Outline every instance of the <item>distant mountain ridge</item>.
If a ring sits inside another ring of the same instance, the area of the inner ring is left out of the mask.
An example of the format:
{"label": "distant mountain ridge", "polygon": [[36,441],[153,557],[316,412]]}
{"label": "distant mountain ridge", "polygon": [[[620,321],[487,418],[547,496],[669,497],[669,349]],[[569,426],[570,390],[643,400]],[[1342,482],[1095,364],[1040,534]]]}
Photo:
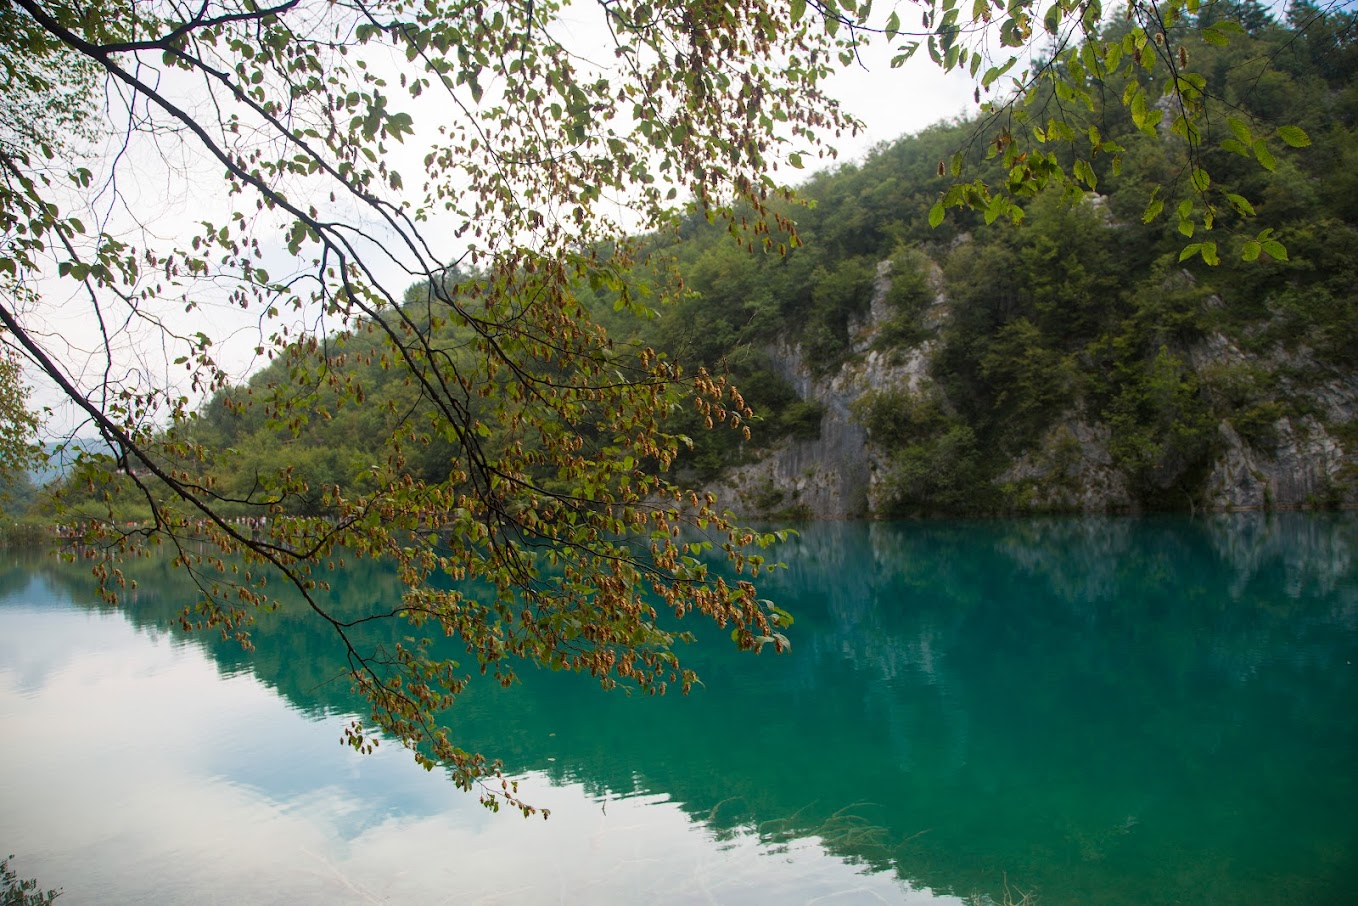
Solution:
{"label": "distant mountain ridge", "polygon": [[40,445],[43,453],[43,460],[28,470],[29,479],[37,486],[44,486],[65,476],[69,469],[73,467],[78,456],[83,454],[110,453],[110,448],[102,438],[73,437],[66,439],[45,441]]}

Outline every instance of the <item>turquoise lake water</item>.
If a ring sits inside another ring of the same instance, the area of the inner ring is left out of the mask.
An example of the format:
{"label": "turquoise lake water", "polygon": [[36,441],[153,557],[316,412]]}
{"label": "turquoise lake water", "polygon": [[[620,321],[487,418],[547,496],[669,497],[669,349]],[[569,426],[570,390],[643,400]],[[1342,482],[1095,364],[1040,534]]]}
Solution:
{"label": "turquoise lake water", "polygon": [[[326,631],[298,612],[267,619],[255,630],[257,651],[168,628],[189,594],[182,574],[146,563],[137,595],[118,611],[96,605],[85,567],[0,551],[0,846],[20,875],[65,890],[64,903],[998,903],[1030,891],[1036,904],[1349,904],[1358,902],[1358,517],[1285,514],[1142,519],[1064,519],[812,525],[777,555],[789,565],[761,590],[795,615],[790,654],[742,655],[713,627],[685,654],[705,684],[688,697],[642,698],[602,692],[587,678],[528,669],[519,688],[474,687],[450,714],[456,741],[502,759],[528,799],[553,811],[550,821],[492,814],[395,748],[362,758],[338,744],[347,715],[358,709]],[[336,610],[355,615],[398,594],[394,577],[371,565],[350,569],[336,585]]]}

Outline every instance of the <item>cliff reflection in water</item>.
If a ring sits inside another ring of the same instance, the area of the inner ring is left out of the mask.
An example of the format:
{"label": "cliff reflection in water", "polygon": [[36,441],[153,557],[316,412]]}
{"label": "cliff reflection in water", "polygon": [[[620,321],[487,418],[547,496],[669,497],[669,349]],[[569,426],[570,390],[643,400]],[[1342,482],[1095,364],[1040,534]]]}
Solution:
{"label": "cliff reflection in water", "polygon": [[[1349,516],[1233,515],[1196,519],[1105,519],[813,525],[778,554],[789,565],[761,589],[796,616],[790,655],[741,655],[715,627],[698,627],[700,643],[686,654],[706,684],[687,698],[640,699],[600,692],[590,679],[527,669],[521,687],[474,686],[448,716],[459,744],[503,759],[507,770],[580,782],[598,796],[666,793],[696,819],[726,834],[758,834],[773,847],[809,835],[833,853],[939,892],[999,894],[1003,875],[1051,903],[1344,902],[1358,871],[1358,731],[1352,718],[1358,703],[1358,521]],[[357,711],[329,630],[298,608],[262,619],[252,655],[210,636],[199,639],[227,674],[248,669],[305,712]],[[126,613],[149,632],[168,632],[191,591],[180,572],[149,562]],[[336,610],[347,617],[389,608],[400,590],[393,574],[361,562],[335,583]],[[83,569],[46,563],[42,568],[78,598],[91,601]],[[369,627],[366,645],[393,641],[401,628]]]}

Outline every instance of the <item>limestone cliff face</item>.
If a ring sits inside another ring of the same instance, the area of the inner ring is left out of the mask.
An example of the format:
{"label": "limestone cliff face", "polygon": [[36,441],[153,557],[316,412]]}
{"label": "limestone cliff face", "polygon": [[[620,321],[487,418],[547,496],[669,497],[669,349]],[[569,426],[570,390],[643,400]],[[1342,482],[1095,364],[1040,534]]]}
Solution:
{"label": "limestone cliff face", "polygon": [[[1358,455],[1350,453],[1326,425],[1346,425],[1358,417],[1358,375],[1337,376],[1305,388],[1281,382],[1280,395],[1291,399],[1290,409],[1306,409],[1316,414],[1281,416],[1253,442],[1248,441],[1226,420],[1220,420],[1207,477],[1185,499],[1182,507],[1215,510],[1294,508],[1355,503],[1355,491],[1346,489],[1358,471]],[[1049,429],[1039,445],[1018,458],[999,481],[1027,485],[1031,492],[1025,503],[1034,508],[1092,513],[1136,510],[1126,475],[1118,470],[1109,452],[1110,430],[1106,425],[1088,422],[1081,413],[1072,413]],[[1212,334],[1187,351],[1187,360],[1197,375],[1209,375],[1223,369],[1258,364],[1276,371],[1290,363],[1281,360],[1261,362],[1250,358],[1222,334]]]}
{"label": "limestone cliff face", "polygon": [[[878,338],[892,314],[886,301],[892,278],[892,263],[879,264],[869,310],[860,322],[850,325],[853,355],[833,373],[817,375],[798,346],[780,342],[766,349],[772,364],[803,398],[818,403],[824,410],[817,439],[785,439],[762,453],[758,460],[730,469],[712,489],[725,504],[746,517],[771,516],[834,519],[877,516],[885,510],[884,479],[893,451],[877,445],[855,415],[855,404],[871,391],[906,392],[948,404],[931,372],[939,341],[932,338],[912,348],[883,349]],[[1278,396],[1289,400],[1288,413],[1246,439],[1227,419],[1218,423],[1209,464],[1198,486],[1184,493],[1182,509],[1259,509],[1358,504],[1358,442],[1345,446],[1343,426],[1358,425],[1358,374],[1334,374],[1302,386],[1292,379],[1279,379]],[[1138,505],[1130,477],[1121,470],[1111,452],[1111,428],[1077,406],[1051,424],[1035,445],[1011,461],[993,480],[1011,510],[1101,513],[1136,511]],[[1183,353],[1188,366],[1201,376],[1226,368],[1255,365],[1282,373],[1315,372],[1295,356],[1269,361],[1254,360],[1223,335],[1210,335]],[[935,266],[930,277],[934,300],[923,316],[925,332],[932,335],[948,321],[949,309],[941,274]]]}
{"label": "limestone cliff face", "polygon": [[1091,514],[1130,510],[1135,506],[1126,475],[1116,467],[1109,446],[1111,431],[1105,424],[1087,422],[1080,413],[1070,413],[1047,431],[1037,447],[1024,453],[1000,476],[999,481],[1006,486],[1021,488],[1020,504],[1033,510],[1078,512]]}
{"label": "limestone cliff face", "polygon": [[[824,409],[818,438],[810,440],[785,439],[768,450],[758,461],[732,468],[712,490],[735,511],[752,516],[788,514],[820,519],[840,519],[873,515],[877,508],[872,498],[882,451],[875,449],[853,411],[854,403],[872,390],[905,388],[917,393],[933,383],[930,372],[934,340],[908,350],[879,351],[872,346],[891,313],[885,301],[891,286],[891,261],[879,263],[869,309],[863,322],[851,324],[854,356],[833,373],[816,377],[800,345],[776,344],[766,350],[773,365],[803,399],[816,402]],[[937,324],[946,316],[946,301],[940,291],[925,318]]]}
{"label": "limestone cliff face", "polygon": [[1249,444],[1225,421],[1219,425],[1221,451],[1203,489],[1210,508],[1221,509],[1351,505],[1358,501],[1353,479],[1358,475],[1358,451],[1347,449],[1332,427],[1351,425],[1358,416],[1358,375],[1339,376],[1296,393],[1315,414],[1281,417],[1273,426],[1271,443]]}

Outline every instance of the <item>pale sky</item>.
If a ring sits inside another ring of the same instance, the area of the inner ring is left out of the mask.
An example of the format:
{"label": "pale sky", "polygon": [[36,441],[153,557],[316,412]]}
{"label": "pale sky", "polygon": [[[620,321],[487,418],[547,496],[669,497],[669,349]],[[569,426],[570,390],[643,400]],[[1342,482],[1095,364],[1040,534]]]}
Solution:
{"label": "pale sky", "polygon": [[886,47],[872,48],[864,57],[867,68],[856,66],[841,72],[833,80],[829,91],[847,110],[865,123],[868,129],[859,136],[839,142],[841,161],[861,159],[867,150],[882,142],[890,142],[906,134],[914,134],[931,125],[958,115],[974,113],[978,107],[973,98],[975,83],[961,70],[945,73],[931,61],[922,49],[917,56],[900,69],[892,70],[889,65],[891,54]]}

